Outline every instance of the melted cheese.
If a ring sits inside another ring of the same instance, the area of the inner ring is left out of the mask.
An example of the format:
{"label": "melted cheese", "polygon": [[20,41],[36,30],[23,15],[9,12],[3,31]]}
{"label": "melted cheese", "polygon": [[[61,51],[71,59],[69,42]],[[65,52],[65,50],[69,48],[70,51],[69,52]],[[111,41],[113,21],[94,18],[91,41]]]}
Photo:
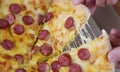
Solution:
{"label": "melted cheese", "polygon": [[[53,51],[51,55],[49,56],[42,56],[40,52],[37,52],[34,56],[33,54],[33,58],[35,55],[35,58],[37,53],[38,55],[37,58],[38,56],[37,60],[33,59],[32,58],[31,65],[34,64],[38,63],[36,62],[41,62],[41,60],[47,58],[47,59],[55,56],[59,54],[60,54],[60,53],[65,47],[66,46],[72,41],[73,41],[76,36],[78,32],[76,31],[81,28],[82,28],[83,25],[84,27],[85,22],[88,20],[89,16],[89,12],[85,6],[83,5],[74,6],[69,0],[55,0],[49,8],[47,12],[49,12],[53,13],[53,17],[50,21],[45,23],[42,28],[43,30],[45,29],[49,31],[50,33],[50,38],[46,41],[38,40],[36,44],[34,45],[36,46],[40,46],[45,43],[50,43],[48,44],[52,45],[53,49]],[[75,23],[73,24],[75,24],[75,28],[73,30],[69,30],[65,28],[65,24],[64,26],[66,19],[69,17],[73,17]],[[62,2],[59,2],[60,1]],[[39,56],[41,57],[38,57]],[[64,68],[63,69],[64,71]]]}
{"label": "melted cheese", "polygon": [[[30,56],[29,54],[31,51],[31,49],[36,40],[40,29],[41,29],[42,25],[41,23],[39,26],[37,19],[38,21],[38,15],[40,14],[44,15],[46,12],[50,4],[51,0],[45,0],[47,1],[41,0],[0,0],[0,19],[4,19],[7,15],[11,14],[10,10],[9,12],[9,8],[10,4],[16,3],[20,5],[21,7],[21,12],[19,14],[15,14],[16,20],[14,24],[8,28],[6,29],[0,29],[0,43],[5,39],[7,39],[13,41],[14,41],[14,48],[11,50],[5,50],[0,44],[0,62],[3,63],[7,63],[7,64],[8,65],[4,65],[2,64],[0,66],[0,72],[14,72],[14,70],[21,67],[21,68],[25,68],[27,71],[27,65],[29,65]],[[16,24],[20,24],[24,26],[24,30],[25,29],[23,34],[22,35],[18,35],[14,33],[13,28]],[[23,22],[22,17],[25,15],[29,15],[34,19],[34,23],[31,25],[25,25]],[[22,64],[17,63],[16,60],[14,60],[13,56],[16,54],[22,54],[23,56],[27,56],[24,59],[24,63]],[[5,59],[1,56],[4,54],[6,54],[12,57],[12,59],[8,60]],[[11,68],[7,67],[9,64]],[[31,67],[30,65],[29,70]],[[6,67],[7,68],[4,68],[2,67]]]}
{"label": "melted cheese", "polygon": [[[28,72],[32,72],[31,71],[37,72],[38,63],[45,61],[49,58],[53,57],[60,54],[60,53],[64,48],[66,46],[75,38],[77,34],[79,29],[82,28],[88,19],[90,14],[88,10],[84,5],[80,5],[76,6],[72,4],[71,0],[54,0],[53,4],[50,7],[49,6],[50,2],[50,0],[8,0],[0,0],[0,18],[4,18],[5,16],[10,14],[9,7],[10,4],[15,3],[19,4],[21,6],[22,10],[20,13],[15,15],[16,19],[15,23],[10,27],[9,26],[9,30],[0,30],[0,42],[1,42],[5,39],[9,39],[15,42],[15,45],[13,49],[8,51],[9,50],[4,50],[0,44],[0,50],[1,54],[0,58],[0,62],[6,62],[11,68],[11,70],[9,70],[9,66],[4,69],[3,70],[4,65],[2,63],[0,67],[1,68],[0,71],[5,71],[14,72],[15,70],[16,69],[20,67],[21,68],[26,68],[24,69]],[[46,41],[44,41],[38,40],[35,46],[40,46],[44,43],[49,43],[53,48],[53,53],[49,56],[43,56],[39,51],[34,54],[33,53],[31,57],[31,49],[33,45],[36,40],[38,34],[41,29],[41,26],[42,28],[43,29],[47,29],[50,33],[50,38]],[[42,26],[43,25],[38,25],[37,20],[39,14],[43,14],[43,15],[47,12],[52,12],[54,16],[52,20],[44,24],[43,27]],[[68,17],[72,16],[75,22],[75,27],[73,30],[69,30],[64,27],[65,22]],[[20,24],[24,26],[25,30],[25,32],[21,35],[16,35],[13,30],[13,28],[16,24]],[[22,17],[25,15],[29,15],[36,21],[31,25],[25,25],[22,20]],[[13,57],[16,54],[22,54],[24,57],[24,62],[23,64],[19,64]],[[10,61],[4,59],[2,56],[2,54],[8,54],[13,58],[9,60]],[[67,66],[66,68],[65,68],[60,69],[64,72],[68,71],[68,70]],[[49,8],[49,9],[47,11],[48,6]],[[7,34],[4,34],[5,33]]]}
{"label": "melted cheese", "polygon": [[[63,52],[65,53],[69,53],[72,58],[72,63],[76,63],[80,65],[83,71],[84,72],[114,72],[114,64],[109,62],[106,57],[107,57],[107,53],[110,51],[111,47],[108,36],[105,31],[101,36],[90,42],[86,44],[84,44],[79,47],[74,49],[73,47],[71,50],[72,51]],[[80,59],[79,60],[78,54],[78,50],[82,49],[80,48],[87,48],[89,50],[90,54],[90,58],[88,60],[84,61]],[[50,64],[54,61],[56,61],[60,55],[54,58],[51,58],[50,61],[49,59],[47,63]],[[68,72],[69,68],[69,66],[67,67],[64,68],[63,66],[60,70],[60,72]],[[52,72],[52,70],[50,71]]]}

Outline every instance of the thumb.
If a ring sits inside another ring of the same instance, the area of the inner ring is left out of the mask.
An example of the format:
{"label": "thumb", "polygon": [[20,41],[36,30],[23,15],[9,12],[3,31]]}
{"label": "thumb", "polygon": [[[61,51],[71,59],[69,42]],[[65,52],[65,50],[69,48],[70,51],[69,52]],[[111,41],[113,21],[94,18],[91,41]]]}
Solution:
{"label": "thumb", "polygon": [[113,49],[113,50],[108,53],[108,59],[110,62],[114,62],[115,63],[119,61],[120,61],[120,46]]}

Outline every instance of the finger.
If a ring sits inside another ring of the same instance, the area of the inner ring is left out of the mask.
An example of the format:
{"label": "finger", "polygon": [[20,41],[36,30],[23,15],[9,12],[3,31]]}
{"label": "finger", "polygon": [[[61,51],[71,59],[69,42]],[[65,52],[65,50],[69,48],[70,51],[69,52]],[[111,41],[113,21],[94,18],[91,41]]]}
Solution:
{"label": "finger", "polygon": [[108,53],[108,60],[111,62],[118,63],[116,62],[120,61],[120,46],[113,49],[113,50]]}
{"label": "finger", "polygon": [[110,33],[113,34],[119,38],[120,38],[120,30],[116,29],[112,29]]}
{"label": "finger", "polygon": [[85,3],[85,5],[89,8],[91,13],[93,14],[96,8],[95,1],[96,0],[86,0]]}
{"label": "finger", "polygon": [[96,5],[99,6],[105,6],[105,1],[107,0],[96,0]]}
{"label": "finger", "polygon": [[88,7],[91,13],[92,14],[93,14],[96,8],[96,6],[91,8]]}
{"label": "finger", "polygon": [[120,44],[120,39],[115,36],[114,34],[110,34],[110,36],[109,34],[110,40],[113,46],[119,46]]}
{"label": "finger", "polygon": [[79,4],[84,3],[85,0],[72,0],[74,4],[77,4],[75,5]]}
{"label": "finger", "polygon": [[120,69],[120,61],[116,63],[116,68],[119,69]]}
{"label": "finger", "polygon": [[90,8],[94,8],[95,6],[95,0],[86,0],[85,3],[86,6]]}
{"label": "finger", "polygon": [[116,4],[118,0],[108,0],[105,2],[109,5],[113,5]]}

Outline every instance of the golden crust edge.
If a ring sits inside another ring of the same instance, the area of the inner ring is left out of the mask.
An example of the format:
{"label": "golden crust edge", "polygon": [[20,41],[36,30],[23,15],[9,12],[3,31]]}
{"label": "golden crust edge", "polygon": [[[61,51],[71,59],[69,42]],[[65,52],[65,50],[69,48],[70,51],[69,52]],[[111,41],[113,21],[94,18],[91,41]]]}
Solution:
{"label": "golden crust edge", "polygon": [[[104,39],[103,39],[106,44],[106,48],[108,49],[109,52],[112,48],[112,47],[110,43],[109,36],[105,29],[102,29],[102,35],[100,35],[104,37]],[[113,63],[111,63],[111,72],[115,72],[115,64]]]}

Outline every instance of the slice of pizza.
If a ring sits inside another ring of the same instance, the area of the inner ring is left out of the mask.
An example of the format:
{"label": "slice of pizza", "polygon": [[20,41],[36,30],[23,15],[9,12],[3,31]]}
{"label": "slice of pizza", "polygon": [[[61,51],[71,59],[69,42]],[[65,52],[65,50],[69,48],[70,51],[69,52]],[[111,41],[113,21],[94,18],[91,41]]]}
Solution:
{"label": "slice of pizza", "polygon": [[111,45],[109,39],[109,37],[105,31],[103,29],[102,34],[102,35],[94,40],[93,40],[90,42],[86,44],[84,44],[77,48],[73,48],[69,51],[65,52],[60,55],[57,56],[53,58],[50,58],[47,62],[43,62],[39,64],[38,69],[41,72],[114,72],[115,70],[114,64],[109,62],[107,58],[107,55],[108,53],[111,49]]}
{"label": "slice of pizza", "polygon": [[19,52],[27,53],[31,49],[37,38],[37,36],[39,32],[40,28],[41,29],[44,18],[44,14],[45,14],[49,6],[50,2],[50,0],[45,0],[47,1],[41,0],[16,0],[18,1],[14,0],[0,0],[2,1],[1,3],[0,14],[3,16],[4,20],[8,21],[8,22],[10,26],[11,35],[13,36],[16,42],[17,48],[17,49],[21,50],[23,50]]}
{"label": "slice of pizza", "polygon": [[43,24],[44,16],[51,2],[51,0],[45,0],[47,1],[41,0],[0,0],[0,72],[18,72],[20,70],[25,70],[27,66],[27,64],[30,59],[29,53],[37,38],[39,32]]}
{"label": "slice of pizza", "polygon": [[48,59],[49,57],[53,57],[59,54],[64,48],[66,46],[73,40],[76,36],[78,32],[77,33],[78,29],[80,29],[83,25],[84,27],[85,22],[87,21],[90,15],[90,13],[88,9],[83,5],[81,4],[77,6],[71,3],[72,0],[53,0],[53,2],[49,8],[45,16],[45,22],[38,36],[38,40],[33,48],[31,52],[32,56],[32,60],[30,62],[31,66],[35,66],[38,67],[35,65],[39,65],[36,63],[39,63],[43,61]]}

